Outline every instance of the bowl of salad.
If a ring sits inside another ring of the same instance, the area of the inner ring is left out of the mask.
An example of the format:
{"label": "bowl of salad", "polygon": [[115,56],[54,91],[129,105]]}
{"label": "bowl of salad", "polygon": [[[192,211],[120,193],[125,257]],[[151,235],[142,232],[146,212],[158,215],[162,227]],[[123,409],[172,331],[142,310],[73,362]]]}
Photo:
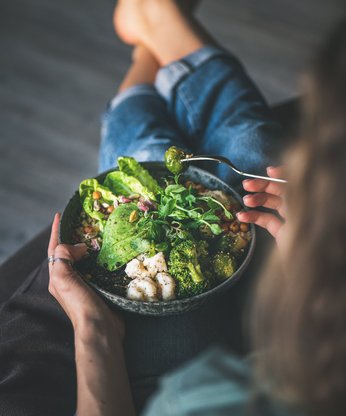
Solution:
{"label": "bowl of salad", "polygon": [[61,217],[59,239],[61,243],[72,244],[83,242],[89,246],[89,255],[75,266],[84,280],[109,302],[127,311],[148,315],[167,315],[181,313],[196,308],[209,298],[230,288],[241,276],[248,264],[253,253],[255,244],[255,230],[253,225],[238,222],[235,213],[244,208],[240,196],[228,185],[207,171],[191,166],[185,172],[172,175],[163,162],[137,162],[133,157],[119,157],[117,168],[103,173],[96,177],[82,181],[79,188],[69,201]]}

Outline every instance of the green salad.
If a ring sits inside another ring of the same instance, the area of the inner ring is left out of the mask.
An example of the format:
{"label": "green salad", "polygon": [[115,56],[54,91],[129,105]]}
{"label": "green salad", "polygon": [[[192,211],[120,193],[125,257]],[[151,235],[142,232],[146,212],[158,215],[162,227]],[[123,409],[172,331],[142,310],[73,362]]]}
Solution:
{"label": "green salad", "polygon": [[83,276],[105,289],[137,301],[166,301],[191,297],[202,293],[231,277],[240,265],[246,252],[251,236],[248,225],[239,222],[234,214],[242,207],[232,197],[224,192],[206,189],[203,185],[186,180],[179,174],[162,178],[156,178],[132,157],[119,157],[118,162],[118,170],[108,173],[102,184],[95,179],[87,179],[81,182],[79,189],[82,210],[74,228],[74,241],[87,243],[91,253],[88,259],[81,263],[80,270]]}

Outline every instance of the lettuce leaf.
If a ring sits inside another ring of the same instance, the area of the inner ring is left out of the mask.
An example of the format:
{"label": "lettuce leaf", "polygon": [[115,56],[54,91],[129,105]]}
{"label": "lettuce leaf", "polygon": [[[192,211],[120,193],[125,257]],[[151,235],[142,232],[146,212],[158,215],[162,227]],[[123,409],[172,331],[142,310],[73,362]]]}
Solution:
{"label": "lettuce leaf", "polygon": [[81,197],[82,197],[86,196],[95,191],[99,192],[101,194],[103,201],[111,204],[112,203],[117,199],[115,195],[113,194],[109,188],[98,183],[99,182],[95,179],[87,179],[83,181],[82,181],[79,186],[79,193]]}
{"label": "lettuce leaf", "polygon": [[132,176],[127,175],[125,172],[119,171],[114,171],[109,173],[106,177],[104,182],[104,186],[108,188],[117,195],[121,195],[128,196],[132,194],[139,194],[147,199],[156,200],[155,194],[142,184],[139,180]]}
{"label": "lettuce leaf", "polygon": [[100,185],[96,179],[86,179],[80,183],[79,188],[79,192],[82,205],[85,212],[91,217],[99,221],[99,226],[101,231],[103,230],[105,223],[104,219],[105,215],[99,211],[94,210],[94,200],[92,195],[95,190],[101,194],[100,202],[105,202],[109,204],[109,205],[113,205],[115,200],[117,199],[116,197],[107,187]]}
{"label": "lettuce leaf", "polygon": [[110,271],[113,271],[121,267],[138,255],[147,252],[150,247],[150,243],[146,238],[146,230],[138,230],[136,223],[129,223],[129,216],[134,210],[138,210],[136,204],[132,203],[126,203],[118,206],[111,214],[107,222],[104,230],[102,247],[97,259],[98,264]]}
{"label": "lettuce leaf", "polygon": [[130,176],[134,177],[141,182],[142,185],[155,194],[159,193],[162,190],[158,183],[144,167],[132,157],[119,157],[117,160],[120,171],[125,173]]}

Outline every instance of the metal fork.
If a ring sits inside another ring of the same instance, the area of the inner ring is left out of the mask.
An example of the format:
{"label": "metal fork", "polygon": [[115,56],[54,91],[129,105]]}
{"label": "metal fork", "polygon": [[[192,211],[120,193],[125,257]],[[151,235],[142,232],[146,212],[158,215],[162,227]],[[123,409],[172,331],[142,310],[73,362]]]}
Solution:
{"label": "metal fork", "polygon": [[240,175],[247,177],[253,178],[282,183],[287,183],[287,181],[283,179],[273,178],[265,176],[257,175],[249,173],[243,172],[236,167],[230,160],[226,158],[221,156],[207,155],[192,155],[180,160],[182,161],[181,162],[204,161],[213,161],[219,163],[224,163],[228,165],[231,169]]}

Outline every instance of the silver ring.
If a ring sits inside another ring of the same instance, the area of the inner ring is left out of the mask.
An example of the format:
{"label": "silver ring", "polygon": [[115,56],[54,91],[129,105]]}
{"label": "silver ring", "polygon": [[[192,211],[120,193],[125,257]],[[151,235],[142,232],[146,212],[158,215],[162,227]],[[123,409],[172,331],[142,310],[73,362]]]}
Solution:
{"label": "silver ring", "polygon": [[55,264],[53,263],[60,262],[64,263],[70,266],[71,267],[73,267],[73,262],[70,260],[65,258],[61,258],[59,257],[57,258],[53,258],[52,262],[53,266]]}
{"label": "silver ring", "polygon": [[52,255],[48,257],[48,263],[54,263],[54,255]]}

